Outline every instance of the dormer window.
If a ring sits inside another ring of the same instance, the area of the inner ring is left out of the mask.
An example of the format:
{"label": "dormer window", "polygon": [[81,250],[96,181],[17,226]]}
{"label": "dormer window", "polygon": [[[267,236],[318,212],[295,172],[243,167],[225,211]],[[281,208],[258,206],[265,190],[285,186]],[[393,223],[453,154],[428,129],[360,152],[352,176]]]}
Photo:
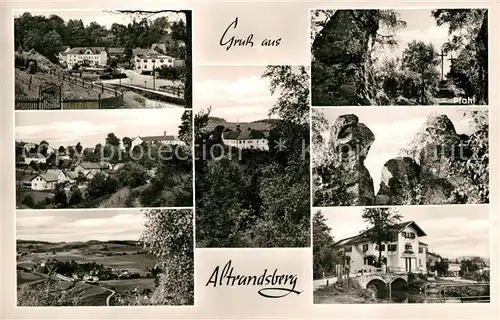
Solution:
{"label": "dormer window", "polygon": [[362,248],[363,252],[367,252],[368,250],[368,246],[369,248],[368,244],[363,244]]}

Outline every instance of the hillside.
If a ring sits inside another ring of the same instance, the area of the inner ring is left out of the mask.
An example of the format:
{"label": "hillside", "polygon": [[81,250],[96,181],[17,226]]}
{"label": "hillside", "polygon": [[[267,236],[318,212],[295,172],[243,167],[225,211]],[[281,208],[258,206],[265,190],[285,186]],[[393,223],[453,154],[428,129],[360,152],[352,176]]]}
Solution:
{"label": "hillside", "polygon": [[272,124],[279,120],[273,119],[263,119],[250,122],[230,122],[222,118],[214,117],[210,117],[207,125],[204,130],[208,132],[214,130],[217,126],[221,125],[225,128],[228,128],[232,130],[236,130],[237,125],[239,124],[241,130],[246,130],[250,128],[254,130],[269,131]]}

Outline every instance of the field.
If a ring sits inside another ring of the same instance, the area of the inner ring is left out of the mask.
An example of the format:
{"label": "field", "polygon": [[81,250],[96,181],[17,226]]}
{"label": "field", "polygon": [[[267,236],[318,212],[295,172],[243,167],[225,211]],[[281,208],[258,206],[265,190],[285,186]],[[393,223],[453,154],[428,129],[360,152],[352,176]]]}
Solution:
{"label": "field", "polygon": [[[31,267],[35,264],[51,259],[62,261],[69,261],[73,260],[80,263],[95,262],[104,266],[127,271],[144,275],[148,275],[148,269],[153,267],[156,261],[155,257],[146,253],[138,246],[136,241],[108,241],[68,242],[54,243],[38,241],[26,241],[18,240],[17,245],[17,252],[22,255],[17,260],[18,266]],[[145,289],[155,290],[154,278],[144,278],[100,281],[96,284],[91,284],[80,282],[62,281],[54,276],[53,290],[69,290],[71,296],[78,297],[79,305],[92,306],[106,306],[106,300],[114,291],[118,294],[127,295],[136,290],[140,293]],[[48,275],[22,271],[17,271],[18,286],[25,285],[43,288],[42,284]]]}

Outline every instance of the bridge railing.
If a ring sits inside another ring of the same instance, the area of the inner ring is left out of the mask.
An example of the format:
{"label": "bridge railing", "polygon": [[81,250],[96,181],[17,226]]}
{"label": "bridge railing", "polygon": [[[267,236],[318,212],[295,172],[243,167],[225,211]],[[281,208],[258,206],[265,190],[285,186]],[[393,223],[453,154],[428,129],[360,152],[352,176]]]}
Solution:
{"label": "bridge railing", "polygon": [[[439,301],[440,303],[453,302],[490,302],[490,295],[483,294],[473,295],[467,295],[466,289],[473,287],[485,288],[485,291],[487,287],[489,292],[490,283],[427,283],[424,288],[424,292],[426,301]],[[429,297],[429,286],[433,285],[437,286],[437,297]],[[450,290],[452,288],[459,288],[458,292]]]}

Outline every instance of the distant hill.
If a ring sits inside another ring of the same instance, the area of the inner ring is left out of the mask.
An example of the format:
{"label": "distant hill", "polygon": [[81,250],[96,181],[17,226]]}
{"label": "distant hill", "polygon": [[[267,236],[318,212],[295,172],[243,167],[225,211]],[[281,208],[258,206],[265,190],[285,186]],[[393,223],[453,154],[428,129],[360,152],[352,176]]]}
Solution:
{"label": "distant hill", "polygon": [[139,242],[132,240],[113,240],[105,241],[91,240],[84,242],[53,242],[30,240],[17,240],[16,242],[19,251],[29,251],[35,249],[38,251],[62,251],[78,249],[94,251],[95,250],[99,251],[106,247],[106,250],[131,251],[129,250],[136,251],[139,246]]}
{"label": "distant hill", "polygon": [[216,127],[220,125],[224,127],[224,128],[228,128],[232,130],[236,130],[237,125],[239,124],[241,130],[248,130],[248,128],[255,130],[265,131],[269,131],[273,123],[280,121],[276,119],[263,119],[250,122],[229,122],[222,118],[214,117],[210,117],[207,125],[204,130],[209,131],[207,132],[213,131]]}

